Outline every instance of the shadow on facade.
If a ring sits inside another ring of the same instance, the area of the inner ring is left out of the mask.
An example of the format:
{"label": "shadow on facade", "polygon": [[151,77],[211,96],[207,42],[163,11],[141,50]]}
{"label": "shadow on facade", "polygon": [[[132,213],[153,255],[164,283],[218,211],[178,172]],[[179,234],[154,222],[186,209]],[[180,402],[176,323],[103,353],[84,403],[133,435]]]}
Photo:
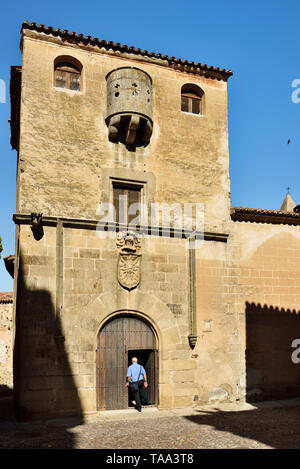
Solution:
{"label": "shadow on facade", "polygon": [[[300,339],[300,316],[298,311],[251,303],[246,303],[246,399],[250,402],[262,400],[294,398],[300,396],[300,364],[294,363],[291,356],[296,349],[292,347],[292,342],[296,339]],[[300,340],[298,347],[300,353]]]}
{"label": "shadow on facade", "polygon": [[[228,440],[228,447],[232,448],[232,434],[250,440],[254,441],[253,448],[255,448],[255,442],[261,443],[275,449],[299,449],[300,445],[300,404],[296,406],[269,407],[259,402],[254,410],[236,411],[222,411],[218,410],[206,412],[199,411],[199,415],[188,416],[184,417],[196,424],[204,426],[209,426],[218,431],[225,432],[218,435],[219,441],[215,445],[220,448],[225,448]],[[240,446],[237,439],[234,449],[248,449],[252,441],[241,441]],[[199,431],[202,431],[200,426]]]}
{"label": "shadow on facade", "polygon": [[11,397],[13,395],[13,391],[12,388],[9,387],[5,385],[0,385],[0,398],[9,397]]}
{"label": "shadow on facade", "polygon": [[[20,261],[18,280],[18,291],[16,309],[16,331],[14,353],[14,401],[15,417],[17,421],[27,421],[63,418],[76,416],[76,425],[83,423],[83,418],[80,400],[66,351],[60,319],[56,314],[55,307],[50,293],[46,289],[26,288],[26,267],[22,262],[22,255]],[[73,438],[66,425],[64,429],[65,448],[72,448]]]}
{"label": "shadow on facade", "polygon": [[8,421],[13,419],[14,415],[13,396],[13,389],[5,385],[0,385],[0,423],[2,419]]}
{"label": "shadow on facade", "polygon": [[[300,445],[300,401],[289,401],[284,405],[273,402],[258,402],[295,398],[300,397],[300,364],[292,362],[292,355],[297,349],[292,347],[292,343],[295,339],[299,339],[299,351],[298,355],[300,359],[300,315],[298,311],[246,302],[245,309],[246,315],[246,400],[252,403],[252,409],[239,411],[223,411],[217,408],[213,411],[199,411],[199,415],[184,417],[199,425],[207,425],[225,434],[219,436],[222,440],[220,447],[226,447],[227,432],[229,441],[231,434],[256,441],[276,449],[291,448],[298,449]],[[247,448],[247,442],[241,441],[241,448]]]}

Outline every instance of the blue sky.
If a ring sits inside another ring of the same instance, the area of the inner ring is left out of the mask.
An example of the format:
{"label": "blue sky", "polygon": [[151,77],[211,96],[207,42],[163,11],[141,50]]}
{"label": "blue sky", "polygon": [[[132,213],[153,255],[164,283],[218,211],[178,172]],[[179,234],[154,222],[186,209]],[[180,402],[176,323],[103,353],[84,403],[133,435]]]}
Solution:
{"label": "blue sky", "polygon": [[[0,103],[0,115],[1,169],[0,173],[1,203],[0,232],[4,249],[2,257],[14,253],[14,224],[11,217],[15,211],[16,154],[10,147],[10,131],[8,121],[10,117],[9,88],[10,65],[21,65],[21,56],[19,48],[21,23],[25,20],[63,29],[164,54],[233,70],[234,74],[228,81],[230,171],[231,183],[231,200],[233,206],[246,206],[279,209],[289,185],[291,194],[296,203],[300,203],[299,165],[300,145],[300,103],[292,103],[293,81],[299,79],[300,85],[300,62],[299,29],[300,2],[295,0],[278,1],[254,0],[250,2],[216,0],[212,2],[192,0],[188,2],[156,0],[149,2],[99,1],[91,3],[74,0],[44,2],[15,0],[1,4],[0,52],[0,79],[6,83],[6,103]],[[12,290],[12,280],[0,260],[0,291]]]}

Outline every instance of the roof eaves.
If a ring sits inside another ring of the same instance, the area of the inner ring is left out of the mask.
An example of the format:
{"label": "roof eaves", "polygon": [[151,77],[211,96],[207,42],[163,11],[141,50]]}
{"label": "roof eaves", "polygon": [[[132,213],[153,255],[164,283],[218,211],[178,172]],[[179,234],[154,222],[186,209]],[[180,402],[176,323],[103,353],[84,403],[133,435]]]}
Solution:
{"label": "roof eaves", "polygon": [[248,207],[231,207],[231,219],[234,221],[241,221],[258,222],[275,224],[279,224],[300,225],[300,214],[295,212],[291,212],[278,210],[265,209]]}
{"label": "roof eaves", "polygon": [[0,304],[11,303],[13,303],[13,293],[9,292],[0,292]]}
{"label": "roof eaves", "polygon": [[202,71],[204,76],[221,80],[227,81],[229,77],[233,74],[232,70],[228,70],[217,67],[209,66],[206,64],[196,63],[192,61],[184,60],[159,53],[149,52],[146,50],[142,51],[141,49],[131,46],[123,45],[109,41],[102,40],[74,32],[69,32],[68,30],[54,29],[52,26],[48,27],[42,24],[38,25],[34,22],[30,23],[27,21],[22,22],[21,32],[25,29],[48,35],[52,35],[55,37],[59,37],[70,42],[81,43],[85,45],[92,45],[101,48],[110,49],[121,52],[134,54],[167,61],[170,66],[179,67],[184,67],[184,71],[190,71],[195,73],[197,70]]}

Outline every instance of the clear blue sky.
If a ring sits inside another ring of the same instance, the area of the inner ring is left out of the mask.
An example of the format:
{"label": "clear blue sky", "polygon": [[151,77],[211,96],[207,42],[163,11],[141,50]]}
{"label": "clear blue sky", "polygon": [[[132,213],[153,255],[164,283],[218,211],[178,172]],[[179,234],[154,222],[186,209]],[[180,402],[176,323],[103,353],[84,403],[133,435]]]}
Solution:
{"label": "clear blue sky", "polygon": [[[0,79],[6,82],[6,103],[0,103],[0,113],[1,171],[0,175],[1,199],[0,236],[2,236],[4,250],[1,257],[14,253],[14,225],[12,218],[15,208],[16,151],[11,151],[8,119],[10,115],[9,90],[10,65],[21,65],[21,57],[19,46],[22,20],[77,32],[107,40],[202,63],[232,69],[234,74],[228,81],[229,114],[229,133],[231,196],[232,205],[279,209],[286,194],[286,187],[291,186],[291,194],[296,203],[300,203],[299,165],[300,147],[300,104],[292,103],[292,82],[300,77],[300,58],[299,35],[300,1],[294,0],[254,0],[250,2],[215,0],[211,2],[196,0],[185,2],[176,0],[143,2],[108,1],[85,2],[74,0],[44,2],[27,0],[1,3],[0,53]],[[5,270],[2,258],[0,264],[0,291],[12,290],[12,280]]]}

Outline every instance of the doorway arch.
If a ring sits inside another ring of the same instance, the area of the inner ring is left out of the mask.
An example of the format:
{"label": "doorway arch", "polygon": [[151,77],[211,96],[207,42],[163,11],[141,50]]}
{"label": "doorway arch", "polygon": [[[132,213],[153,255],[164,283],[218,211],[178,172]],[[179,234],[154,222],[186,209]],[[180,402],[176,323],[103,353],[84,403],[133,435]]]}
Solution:
{"label": "doorway arch", "polygon": [[96,383],[97,387],[97,410],[127,409],[131,404],[127,387],[125,387],[127,369],[133,356],[137,356],[139,364],[143,365],[146,371],[149,383],[148,392],[149,404],[158,405],[158,349],[156,336],[150,324],[142,318],[132,313],[124,312],[107,321],[100,330],[97,339],[96,369],[97,375]]}

